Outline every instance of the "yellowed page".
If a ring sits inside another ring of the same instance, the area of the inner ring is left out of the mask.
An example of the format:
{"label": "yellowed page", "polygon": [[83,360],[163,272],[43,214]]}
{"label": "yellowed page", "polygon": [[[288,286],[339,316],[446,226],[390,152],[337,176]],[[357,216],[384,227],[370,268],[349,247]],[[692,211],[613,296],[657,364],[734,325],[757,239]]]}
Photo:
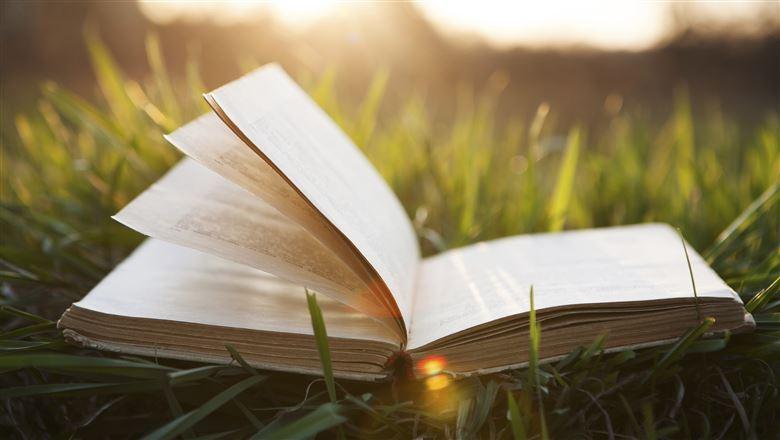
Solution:
{"label": "yellowed page", "polygon": [[[82,308],[108,314],[130,317],[154,319],[263,331],[309,335],[313,334],[303,287],[298,286],[262,271],[185,247],[154,239],[149,239],[95,287],[91,292],[75,305]],[[375,321],[336,301],[320,295],[318,299],[330,337],[385,342],[398,346],[401,340]]]}
{"label": "yellowed page", "polygon": [[[339,232],[327,223],[320,213],[313,208],[263,159],[234,134],[216,114],[210,112],[199,117],[166,136],[167,140],[184,153],[202,165],[258,197],[309,232],[312,237],[319,241],[330,250],[360,278],[368,285],[371,283],[369,275],[358,256]],[[383,303],[379,297],[375,299],[370,289],[366,288],[359,292],[367,297],[360,302],[372,302]],[[388,316],[388,311],[383,311],[384,316]]]}
{"label": "yellowed page", "polygon": [[[373,316],[383,317],[384,309],[364,295],[365,285],[347,266],[303,228],[291,221],[265,202],[193,161],[185,159],[167,174],[124,208],[114,218],[124,224],[147,235],[206,252],[268,272],[302,286],[306,286]],[[391,326],[392,320],[381,318]]]}
{"label": "yellowed page", "polygon": [[[451,334],[505,317],[529,311],[529,288],[534,285],[536,309],[596,303],[630,302],[693,297],[690,277],[681,241],[676,231],[667,225],[648,224],[642,225],[518,236],[455,249],[425,260],[421,264],[418,288],[410,330],[408,349],[414,349]],[[699,297],[739,298],[689,245],[689,251]]]}
{"label": "yellowed page", "polygon": [[376,272],[393,297],[403,318],[408,321],[410,317],[419,253],[418,243],[411,224],[402,206],[386,183],[361,152],[339,128],[286,74],[278,65],[272,64],[259,69],[210,93],[206,99],[235,131],[287,180],[314,207],[353,244],[369,268]]}
{"label": "yellowed page", "polygon": [[[338,233],[324,222],[320,214],[315,210],[261,157],[253,151],[222,122],[216,114],[209,112],[164,137],[177,148],[207,168],[264,200],[288,217],[312,232],[312,235],[336,253],[348,264],[359,264]],[[345,258],[342,254],[350,255]]]}

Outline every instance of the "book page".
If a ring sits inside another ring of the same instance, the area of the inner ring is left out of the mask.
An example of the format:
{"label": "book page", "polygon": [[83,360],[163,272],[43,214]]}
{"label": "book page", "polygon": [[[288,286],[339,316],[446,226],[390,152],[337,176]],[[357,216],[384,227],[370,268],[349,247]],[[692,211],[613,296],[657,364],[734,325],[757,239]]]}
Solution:
{"label": "book page", "polygon": [[369,283],[368,274],[360,261],[341,235],[324,220],[319,212],[315,210],[261,157],[253,151],[223,123],[215,113],[209,112],[181,127],[165,137],[168,141],[185,154],[212,171],[259,197],[310,232],[312,236],[332,251],[359,276]]}
{"label": "book page", "polygon": [[[309,335],[313,334],[304,288],[265,272],[185,247],[154,239],[148,239],[85,297],[74,305],[82,308],[113,315],[201,324],[234,328]],[[378,323],[332,299],[318,295],[317,300],[322,310],[329,337],[385,342],[399,346],[400,338]]]}
{"label": "book page", "polygon": [[307,231],[288,219],[267,203],[191,160],[185,159],[167,174],[129,204],[113,218],[147,235],[206,252],[271,273],[279,277],[320,292],[397,327],[393,321],[386,318],[387,312],[367,294],[364,282]]}
{"label": "book page", "polygon": [[364,259],[366,266],[379,276],[378,283],[390,292],[405,322],[410,318],[417,266],[419,262],[419,248],[413,228],[402,206],[386,183],[361,152],[339,128],[286,74],[278,65],[267,65],[208,94],[207,99],[214,109],[232,129],[286,179],[330,223],[344,235]]}
{"label": "book page", "polygon": [[[529,289],[534,286],[535,309],[539,310],[555,307],[598,303],[631,302],[694,297],[682,243],[676,231],[667,225],[648,224],[631,226],[518,236],[481,243],[453,250],[422,261],[408,344],[409,349],[417,348],[454,333],[512,315],[530,312]],[[699,297],[739,298],[689,245],[688,248]]]}

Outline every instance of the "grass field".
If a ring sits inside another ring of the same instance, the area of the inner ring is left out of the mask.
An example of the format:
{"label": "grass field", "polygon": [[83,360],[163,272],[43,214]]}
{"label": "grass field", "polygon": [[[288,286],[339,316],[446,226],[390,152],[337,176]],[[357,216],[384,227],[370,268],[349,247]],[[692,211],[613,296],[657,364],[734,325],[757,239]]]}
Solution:
{"label": "grass field", "polygon": [[436,119],[421,95],[412,93],[399,104],[379,112],[388,75],[380,72],[360,103],[344,103],[337,97],[333,74],[299,78],[314,97],[358,143],[396,191],[415,223],[425,254],[481,240],[521,233],[654,221],[672,223],[742,297],[758,323],[755,333],[700,340],[707,321],[676,343],[658,348],[603,354],[600,339],[555,363],[456,382],[437,392],[401,377],[389,384],[363,384],[253,370],[234,352],[235,363],[225,366],[111,355],[65,345],[53,322],[70,303],[79,299],[143,239],[108,218],[177,161],[178,155],[161,136],[206,110],[196,64],[188,64],[186,81],[170,79],[154,37],[146,42],[153,74],[141,84],[125,79],[98,38],[86,38],[101,94],[96,104],[48,82],[35,109],[13,117],[13,132],[2,135],[2,224],[0,312],[0,437],[62,437],[237,438],[304,438],[314,435],[369,438],[768,438],[777,434],[780,417],[780,118],[775,112],[747,127],[716,111],[694,112],[683,88],[672,113],[660,122],[642,116],[641,108],[614,112],[603,129],[555,126],[554,110],[542,106],[535,115],[497,114],[503,84],[499,75],[475,91],[460,89],[454,118]]}

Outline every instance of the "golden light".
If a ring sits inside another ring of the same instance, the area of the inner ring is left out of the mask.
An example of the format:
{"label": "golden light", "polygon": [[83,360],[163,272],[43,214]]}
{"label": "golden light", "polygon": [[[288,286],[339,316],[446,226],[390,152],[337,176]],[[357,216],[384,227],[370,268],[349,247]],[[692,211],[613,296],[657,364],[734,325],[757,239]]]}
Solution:
{"label": "golden light", "polygon": [[230,23],[250,20],[262,12],[269,12],[281,20],[292,25],[305,24],[324,16],[339,3],[335,0],[298,0],[294,1],[276,0],[263,1],[243,0],[201,1],[186,1],[164,2],[152,0],[139,0],[139,5],[142,12],[153,21],[164,24],[180,19],[191,20],[202,20],[206,19],[224,23]]}
{"label": "golden light", "polygon": [[440,356],[433,355],[427,357],[418,363],[418,369],[422,371],[426,376],[431,376],[436,375],[442,372],[446,365],[446,361],[444,357]]}
{"label": "golden light", "polygon": [[323,16],[333,8],[337,2],[333,0],[300,0],[294,1],[276,0],[265,3],[282,20],[292,23],[307,22],[312,21]]}
{"label": "golden light", "polygon": [[433,391],[440,390],[447,387],[450,383],[450,377],[445,374],[439,374],[434,376],[428,377],[426,380],[426,385],[429,390]]}
{"label": "golden light", "polygon": [[444,357],[436,355],[431,355],[420,361],[417,366],[418,371],[421,371],[423,375],[427,377],[425,381],[428,390],[433,391],[440,390],[448,386],[451,382],[451,378],[443,372],[446,365],[446,360]]}
{"label": "golden light", "polygon": [[[443,31],[464,35],[476,35],[496,45],[565,46],[588,45],[602,48],[635,50],[649,47],[663,40],[672,26],[672,4],[690,20],[699,19],[707,22],[730,23],[748,26],[763,15],[771,2],[686,2],[605,0],[597,1],[572,0],[538,1],[521,1],[483,0],[479,2],[428,0],[414,3],[422,14]],[[336,9],[364,8],[364,6],[335,0],[268,0],[176,1],[138,0],[142,12],[153,21],[163,24],[180,19],[191,20],[208,20],[225,23],[246,22],[256,18],[258,14],[268,12],[290,25],[304,25],[327,16]]]}
{"label": "golden light", "polygon": [[494,0],[485,0],[478,2],[466,2],[433,0],[417,4],[431,20],[446,31],[473,33],[484,37],[492,43],[502,46],[520,43],[535,46],[578,45],[582,44],[603,47],[630,49],[647,47],[658,41],[666,31],[667,21],[667,6],[661,2],[634,2],[619,0],[588,1],[564,0],[546,2],[540,1],[523,1],[509,2]]}

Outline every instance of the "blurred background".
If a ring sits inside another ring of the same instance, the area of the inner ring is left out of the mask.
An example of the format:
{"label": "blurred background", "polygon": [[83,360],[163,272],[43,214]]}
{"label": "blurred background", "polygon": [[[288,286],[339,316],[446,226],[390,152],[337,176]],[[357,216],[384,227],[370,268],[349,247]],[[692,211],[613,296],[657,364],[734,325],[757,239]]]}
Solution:
{"label": "blurred background", "polygon": [[[634,357],[601,357],[593,344],[561,371],[566,383],[545,379],[546,408],[552,437],[582,436],[580,421],[599,439],[613,423],[632,439],[678,434],[682,437],[770,437],[777,429],[777,327],[780,310],[780,134],[780,2],[606,1],[446,1],[417,2],[250,1],[186,2],[0,0],[0,332],[0,348],[14,356],[60,353],[98,356],[98,352],[74,349],[65,343],[53,323],[71,303],[81,298],[144,238],[110,218],[181,158],[162,136],[208,109],[200,95],[264,63],[278,61],[361,148],[395,191],[413,222],[425,256],[473,242],[524,233],[661,221],[674,225],[724,280],[740,294],[759,324],[755,333],[700,342],[701,357],[685,357],[685,369],[670,361],[665,382],[655,382],[659,365],[687,350],[680,344]],[[84,371],[45,367],[32,370],[0,369],[0,395],[34,384],[26,393],[51,393],[46,399],[10,398],[0,411],[0,439],[4,428],[27,438],[133,436],[153,431],[181,411],[168,382],[116,383],[119,376],[97,376],[88,360]],[[368,402],[397,427],[414,423],[415,437],[450,436],[485,403],[454,406],[447,422],[424,399],[397,397],[395,385]],[[270,375],[266,396],[253,401],[251,411],[230,409],[211,416],[200,434],[233,430],[254,412],[269,427],[293,414],[279,405],[308,409],[309,379]],[[185,410],[197,407],[233,381],[212,376],[177,392]],[[521,403],[544,387],[522,373],[500,380],[502,389],[523,390]],[[506,407],[496,403],[488,429],[506,434]],[[364,431],[380,437],[387,431],[371,422]],[[61,389],[86,395],[61,400]],[[138,394],[111,395],[117,385]],[[522,406],[522,412],[535,419],[535,408]],[[682,248],[678,265],[685,270]]]}
{"label": "blurred background", "polygon": [[504,89],[500,106],[514,114],[532,114],[541,103],[549,103],[563,127],[575,122],[597,127],[603,116],[627,108],[640,108],[647,117],[668,115],[672,108],[676,89],[687,88],[695,112],[715,108],[745,124],[779,106],[780,98],[780,2],[751,2],[509,2],[340,3],[326,0],[257,2],[228,0],[220,2],[154,1],[2,2],[2,75],[4,112],[25,109],[39,93],[39,83],[48,78],[89,98],[97,88],[83,36],[85,26],[96,29],[128,77],[143,79],[149,70],[144,42],[147,35],[157,33],[172,77],[184,77],[187,60],[197,60],[207,89],[223,84],[255,65],[276,60],[295,76],[336,72],[340,97],[362,96],[376,71],[389,71],[388,97],[421,93],[429,110],[446,115],[462,86],[479,89],[492,81]]}

